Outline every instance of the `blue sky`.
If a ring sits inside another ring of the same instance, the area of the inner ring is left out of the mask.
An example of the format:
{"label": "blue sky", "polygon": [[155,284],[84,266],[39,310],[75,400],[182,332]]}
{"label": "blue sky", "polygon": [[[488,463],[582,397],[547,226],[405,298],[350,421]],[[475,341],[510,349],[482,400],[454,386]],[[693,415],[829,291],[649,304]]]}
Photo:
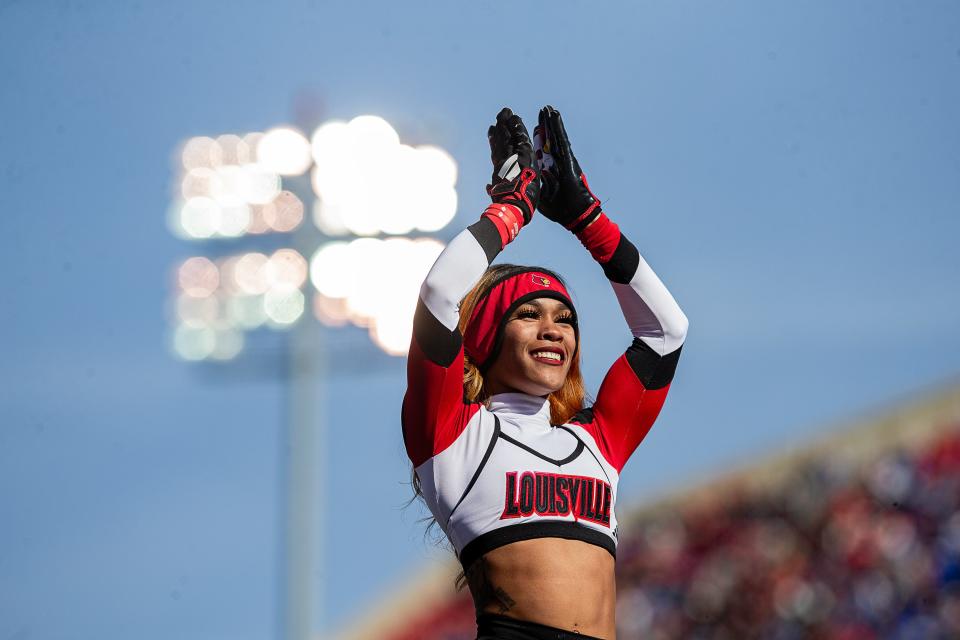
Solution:
{"label": "blue sky", "polygon": [[[248,376],[215,375],[170,357],[165,307],[171,266],[199,249],[171,236],[165,224],[176,145],[187,136],[261,130],[293,120],[296,96],[319,96],[328,119],[378,114],[395,124],[404,142],[440,144],[459,162],[459,211],[447,235],[472,222],[483,209],[489,172],[485,130],[500,107],[508,104],[531,121],[545,102],[561,108],[579,159],[608,211],[662,277],[692,321],[672,394],[658,423],[626,468],[620,487],[624,505],[811,437],[835,423],[956,377],[960,364],[960,118],[960,8],[956,3],[626,2],[509,6],[498,3],[232,3],[30,2],[0,1],[0,266],[7,282],[0,320],[0,638],[269,638],[278,630],[279,452],[288,389],[267,370]],[[324,331],[331,353],[328,376],[317,391],[323,409],[319,480],[325,492],[318,628],[346,624],[441,552],[423,543],[417,508],[401,509],[410,491],[398,420],[404,362],[378,354],[359,330]],[[613,296],[580,244],[540,217],[502,257],[504,261],[545,264],[568,276],[582,317],[588,383],[595,391],[605,369],[630,342]]]}

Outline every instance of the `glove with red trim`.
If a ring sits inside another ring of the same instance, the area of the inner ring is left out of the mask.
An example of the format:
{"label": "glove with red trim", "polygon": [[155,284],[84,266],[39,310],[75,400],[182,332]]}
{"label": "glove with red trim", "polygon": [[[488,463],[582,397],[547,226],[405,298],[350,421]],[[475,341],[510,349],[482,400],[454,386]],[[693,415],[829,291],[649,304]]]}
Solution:
{"label": "glove with red trim", "polygon": [[598,218],[602,212],[600,200],[593,194],[574,155],[559,112],[549,105],[540,110],[538,124],[534,132],[535,154],[542,184],[542,191],[538,207],[544,216],[562,225],[575,233],[579,233]]}
{"label": "glove with red trim", "polygon": [[494,203],[515,206],[522,215],[522,226],[529,223],[537,206],[540,190],[540,184],[535,165],[532,144],[527,130],[520,117],[507,108],[503,108],[497,115],[495,124],[488,129],[488,136],[494,168],[491,183],[486,188]]}

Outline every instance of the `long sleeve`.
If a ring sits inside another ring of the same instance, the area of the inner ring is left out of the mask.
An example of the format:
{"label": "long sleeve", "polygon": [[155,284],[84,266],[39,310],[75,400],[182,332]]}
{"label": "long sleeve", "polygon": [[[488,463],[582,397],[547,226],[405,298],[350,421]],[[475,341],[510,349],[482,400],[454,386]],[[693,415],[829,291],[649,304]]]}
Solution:
{"label": "long sleeve", "polygon": [[479,410],[479,405],[465,402],[463,391],[463,338],[458,328],[460,300],[469,292],[504,246],[504,241],[497,227],[488,217],[484,217],[457,235],[438,257],[422,285],[414,318],[414,325],[407,366],[407,390],[403,401],[402,418],[404,441],[409,458],[416,467],[443,450],[453,442],[473,415]]}
{"label": "long sleeve", "polygon": [[593,406],[577,415],[573,420],[591,433],[607,459],[619,472],[650,429],[660,412],[670,387],[688,327],[688,320],[672,296],[635,247],[604,214],[597,221],[577,235],[602,267],[613,288],[628,326],[634,338],[628,349],[611,367],[605,377]]}

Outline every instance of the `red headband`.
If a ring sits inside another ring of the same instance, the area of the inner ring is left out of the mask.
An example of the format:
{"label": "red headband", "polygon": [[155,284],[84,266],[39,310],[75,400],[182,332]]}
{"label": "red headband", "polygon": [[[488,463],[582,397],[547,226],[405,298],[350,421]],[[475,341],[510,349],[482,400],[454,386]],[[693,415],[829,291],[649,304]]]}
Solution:
{"label": "red headband", "polygon": [[[495,360],[500,349],[504,327],[512,312],[523,303],[536,298],[554,298],[566,304],[575,315],[575,311],[568,292],[562,283],[553,275],[539,271],[533,270],[509,276],[494,284],[475,306],[466,330],[464,341],[465,352],[482,372]],[[577,332],[577,342],[579,336],[576,321],[573,326]]]}

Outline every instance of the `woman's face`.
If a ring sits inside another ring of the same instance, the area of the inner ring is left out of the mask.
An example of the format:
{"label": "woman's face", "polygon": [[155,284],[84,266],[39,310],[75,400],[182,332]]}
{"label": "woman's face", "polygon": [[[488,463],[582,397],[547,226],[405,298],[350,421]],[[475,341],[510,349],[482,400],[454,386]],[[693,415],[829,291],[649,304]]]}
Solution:
{"label": "woman's face", "polygon": [[484,376],[489,394],[513,391],[520,391],[531,395],[544,396],[560,389],[563,385],[570,368],[576,345],[573,314],[567,305],[558,300],[550,298],[537,298],[523,304],[515,310],[506,323],[500,354]]}

